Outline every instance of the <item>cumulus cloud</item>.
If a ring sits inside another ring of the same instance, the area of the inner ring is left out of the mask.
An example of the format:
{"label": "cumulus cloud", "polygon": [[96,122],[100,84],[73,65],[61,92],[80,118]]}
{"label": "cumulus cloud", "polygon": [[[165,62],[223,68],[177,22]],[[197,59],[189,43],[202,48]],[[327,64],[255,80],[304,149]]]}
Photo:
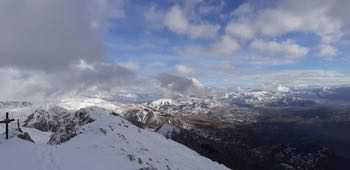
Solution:
{"label": "cumulus cloud", "polygon": [[333,15],[338,8],[344,4],[342,1],[336,2],[319,0],[307,2],[296,0],[280,1],[273,7],[258,9],[256,9],[249,4],[243,4],[234,11],[234,17],[225,29],[226,33],[238,38],[246,40],[249,40],[261,37],[270,37],[274,38],[292,33],[310,33],[321,38],[320,43],[321,44],[326,47],[333,47],[332,51],[331,53],[330,48],[321,48],[319,54],[322,56],[328,55],[333,56],[337,54],[333,52],[338,50],[336,48],[333,44],[339,41],[344,34],[342,29],[346,22],[341,15]]}
{"label": "cumulus cloud", "polygon": [[73,62],[82,59],[90,62],[103,61],[102,32],[104,23],[106,18],[113,14],[113,17],[122,17],[114,10],[108,13],[107,6],[113,1],[105,0],[100,0],[96,1],[90,0],[84,0],[72,1],[68,0],[52,1],[40,0],[33,2],[23,0],[17,1],[7,0],[0,1],[0,18],[1,22],[0,35],[0,55],[1,59],[0,66],[11,66],[23,68],[38,69],[43,69],[49,71],[62,69]]}
{"label": "cumulus cloud", "polygon": [[255,37],[256,32],[254,27],[252,27],[249,23],[239,22],[230,22],[226,28],[226,32],[230,35],[243,39],[249,40]]}
{"label": "cumulus cloud", "polygon": [[210,24],[206,23],[194,23],[190,22],[184,12],[179,6],[175,5],[169,11],[165,16],[164,21],[164,25],[170,30],[176,33],[186,35],[192,38],[211,38],[215,37],[220,27],[217,25]]}
{"label": "cumulus cloud", "polygon": [[131,61],[127,61],[129,62],[122,62],[118,63],[119,65],[124,67],[130,70],[135,71],[139,70],[140,67],[139,63]]}
{"label": "cumulus cloud", "polygon": [[195,71],[191,68],[187,66],[183,65],[176,65],[175,68],[177,74],[184,76],[188,76],[193,74],[194,72]]}
{"label": "cumulus cloud", "polygon": [[67,93],[81,89],[96,88],[102,90],[106,90],[118,86],[126,86],[135,83],[137,78],[134,72],[127,68],[116,64],[110,64],[105,62],[102,36],[109,25],[108,20],[113,19],[124,18],[123,0],[81,0],[73,1],[67,0],[53,1],[39,0],[32,2],[24,0],[17,1],[7,0],[0,1],[0,18],[2,26],[0,28],[0,68],[1,75],[0,79],[2,82],[0,90],[2,100],[33,98],[39,98],[44,99],[49,96],[57,95],[59,93]]}
{"label": "cumulus cloud", "polygon": [[[292,63],[311,53],[316,54],[325,59],[336,58],[341,52],[337,45],[344,36],[348,36],[350,32],[350,22],[347,10],[349,0],[318,0],[312,1],[290,0],[273,2],[272,6],[259,7],[249,3],[243,4],[232,12],[226,10],[226,4],[221,1],[188,0],[175,2],[146,5],[137,2],[136,6],[130,6],[133,21],[121,20],[128,22],[122,30],[136,25],[142,27],[144,23],[135,18],[141,15],[132,13],[134,9],[144,10],[144,18],[148,24],[146,29],[139,32],[135,38],[131,35],[126,38],[129,42],[124,42],[121,35],[119,48],[132,53],[137,48],[137,54],[150,55],[145,49],[152,49],[152,53],[162,53],[156,56],[163,56],[167,55],[168,59],[152,60],[158,69],[149,64],[153,70],[149,73],[156,74],[165,70],[169,70],[168,65],[178,62],[193,62],[177,65],[173,68],[174,74],[162,74],[157,78],[163,88],[181,92],[195,91],[203,86],[197,79],[191,78],[196,70],[198,73],[207,66],[195,67],[194,63],[193,59],[175,58],[170,58],[173,54],[172,48],[179,49],[184,55],[196,56],[225,57],[208,60],[204,59],[203,65],[215,65],[215,68],[223,67],[232,70],[232,68],[226,65],[227,61],[238,66],[249,60],[253,63],[267,64],[271,63],[278,64]],[[63,0],[57,1],[37,0],[33,3],[26,0],[1,0],[0,5],[0,67],[1,79],[0,92],[3,98],[12,99],[16,97],[35,96],[48,96],[71,91],[91,89],[104,90],[109,90],[116,87],[129,87],[140,83],[136,72],[141,70],[139,64],[149,62],[141,56],[139,63],[120,60],[116,63],[106,63],[103,41],[103,35],[109,27],[109,21],[129,17],[123,7],[128,3],[136,3],[123,0]],[[170,37],[162,37],[170,32],[174,32],[181,39]],[[154,25],[158,32],[153,32],[146,30]],[[141,46],[134,46],[139,39],[143,39]],[[127,22],[116,21],[114,25],[123,24]],[[232,60],[228,57],[236,57],[240,61]],[[313,36],[310,44],[307,36]],[[159,43],[143,43],[151,41]],[[300,42],[311,45],[304,46]],[[214,73],[207,77],[215,77]],[[293,39],[287,41],[285,37]],[[121,33],[117,31],[113,35]],[[304,34],[307,39],[305,43]],[[153,79],[148,81],[157,81]]]}
{"label": "cumulus cloud", "polygon": [[[300,45],[295,41],[290,40],[279,42],[273,41],[267,42],[262,39],[272,39],[287,35],[290,33],[301,33],[310,34],[320,37],[319,48],[314,48],[319,50],[318,55],[324,58],[335,57],[338,53],[338,49],[334,44],[339,41],[344,34],[342,28],[345,22],[340,18],[332,14],[335,3],[326,2],[320,0],[306,3],[291,1],[276,2],[272,7],[257,8],[249,3],[245,3],[240,6],[231,13],[232,18],[226,26],[223,34],[216,37],[216,42],[205,47],[197,45],[185,47],[182,52],[189,55],[193,54],[198,55],[233,56],[237,50],[246,44],[250,44],[251,49],[263,54],[268,54],[276,56],[280,55],[289,61],[283,62],[278,61],[274,63],[290,63],[294,59],[306,56],[311,51],[308,49],[314,47],[304,47]],[[186,16],[179,6],[174,6],[168,14],[169,21],[176,21],[166,24],[170,30],[182,34],[190,34],[189,27],[190,23]],[[252,43],[246,43],[252,40]],[[250,53],[255,51],[247,51]]]}
{"label": "cumulus cloud", "polygon": [[[70,93],[73,93],[77,95],[95,95],[99,93],[113,90],[114,88],[127,87],[140,83],[136,77],[135,73],[124,67],[115,64],[99,63],[88,63],[84,61],[79,62],[71,65],[63,70],[55,72],[47,72],[43,70],[33,70],[4,67],[0,68],[0,81],[2,82],[0,86],[0,94],[1,92],[0,100],[43,100],[41,101],[51,98],[58,98]],[[94,93],[88,93],[89,89],[94,89]]]}
{"label": "cumulus cloud", "polygon": [[229,36],[225,35],[223,36],[222,36],[220,40],[217,42],[211,47],[210,46],[209,52],[213,54],[213,55],[222,56],[232,56],[236,51],[240,49],[241,46],[240,45],[235,39]]}
{"label": "cumulus cloud", "polygon": [[[311,8],[320,8],[320,7],[327,11],[326,15],[331,18],[336,19],[337,22],[341,22],[342,27],[341,31],[344,33],[349,33],[350,29],[350,20],[348,16],[348,12],[347,10],[350,3],[348,0],[331,0],[333,1],[327,0],[321,0],[307,1],[307,2],[299,0],[289,0],[282,4],[283,7],[287,7],[290,9],[297,11],[302,11],[307,10]],[[306,3],[301,3],[301,2],[305,2]]]}
{"label": "cumulus cloud", "polygon": [[248,15],[254,12],[255,10],[255,9],[252,5],[248,3],[245,3],[241,5],[230,14],[233,16],[239,16]]}
{"label": "cumulus cloud", "polygon": [[80,63],[77,65],[73,65],[73,66],[70,71],[71,73],[67,73],[67,76],[65,76],[69,81],[67,82],[73,82],[81,84],[89,85],[93,84],[104,85],[107,87],[115,85],[116,86],[125,85],[129,85],[135,78],[135,73],[129,69],[116,64],[102,63],[99,62],[97,63],[86,64],[89,66],[82,67],[82,64]]}
{"label": "cumulus cloud", "polygon": [[160,81],[161,85],[161,87],[173,90],[174,91],[180,92],[184,92],[186,91],[193,86],[193,82],[189,79],[182,77],[170,74],[164,73],[163,73],[158,76],[158,80]]}
{"label": "cumulus cloud", "polygon": [[46,95],[51,92],[52,87],[49,76],[46,73],[37,71],[20,71],[17,69],[10,68],[0,68],[0,81],[3,83],[0,83],[0,100],[14,100],[32,98],[38,98]]}
{"label": "cumulus cloud", "polygon": [[260,28],[259,30],[262,34],[272,36],[280,35],[285,34],[291,32],[310,32],[315,34],[321,37],[323,42],[330,43],[338,40],[342,35],[341,29],[342,23],[339,19],[327,15],[327,11],[328,11],[326,6],[318,5],[320,6],[313,6],[309,8],[303,9],[294,9],[284,8],[268,9],[258,12],[258,17],[256,20],[256,27]]}
{"label": "cumulus cloud", "polygon": [[192,78],[188,78],[181,76],[171,74],[167,73],[162,73],[158,75],[158,79],[160,83],[161,88],[163,89],[163,95],[172,97],[178,95],[178,94],[195,95],[200,96],[205,95],[209,92],[207,90],[198,79]]}
{"label": "cumulus cloud", "polygon": [[187,46],[183,48],[180,49],[179,52],[181,55],[188,56],[193,56],[212,57],[223,57],[221,58],[228,57],[233,57],[235,53],[239,50],[240,50],[241,46],[238,41],[230,36],[226,35],[224,35],[218,40],[208,46],[204,47],[205,46]]}
{"label": "cumulus cloud", "polygon": [[322,57],[330,59],[331,58],[337,56],[338,52],[338,49],[331,45],[325,44],[323,45],[322,45],[318,48],[320,48],[319,51],[319,55]]}
{"label": "cumulus cloud", "polygon": [[261,52],[271,54],[269,55],[285,56],[289,58],[298,58],[306,55],[309,51],[309,49],[305,47],[303,47],[290,40],[285,41],[281,42],[273,41],[266,41],[259,39],[254,41],[250,44],[250,47]]}

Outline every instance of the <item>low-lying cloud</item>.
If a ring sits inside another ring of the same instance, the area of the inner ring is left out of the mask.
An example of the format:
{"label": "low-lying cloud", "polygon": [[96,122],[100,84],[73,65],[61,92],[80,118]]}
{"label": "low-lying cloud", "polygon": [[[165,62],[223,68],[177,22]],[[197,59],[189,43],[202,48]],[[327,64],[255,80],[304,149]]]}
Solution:
{"label": "low-lying cloud", "polygon": [[210,93],[208,89],[203,86],[198,80],[194,78],[190,78],[178,75],[175,75],[167,73],[160,73],[157,78],[160,83],[160,87],[162,88],[162,95],[168,97],[173,97],[180,94],[181,95],[189,95],[202,96],[207,95]]}
{"label": "low-lying cloud", "polygon": [[34,1],[22,0],[15,1],[11,0],[2,0],[0,3],[0,19],[1,23],[0,32],[0,81],[2,82],[0,86],[1,100],[12,100],[30,98],[45,98],[49,96],[54,96],[82,89],[97,88],[107,90],[116,86],[126,86],[134,83],[137,79],[134,72],[126,68],[119,65],[106,63],[104,58],[103,35],[107,28],[109,19],[116,19],[124,17],[123,4],[123,0],[54,0],[50,1],[44,0],[38,0]]}
{"label": "low-lying cloud", "polygon": [[140,84],[136,74],[128,69],[115,64],[99,63],[86,63],[83,61],[79,63],[66,68],[66,69],[54,72],[46,72],[42,70],[33,70],[4,67],[0,68],[0,81],[2,82],[0,86],[0,100],[19,100],[42,101],[47,99],[63,97],[68,94],[83,95],[89,95],[93,96],[98,94],[112,91],[118,88],[124,88],[129,87],[135,84]]}
{"label": "low-lying cloud", "polygon": [[92,0],[81,0],[73,1],[67,0],[51,1],[41,0],[33,1],[21,0],[17,1],[7,0],[0,1],[0,19],[1,23],[0,32],[0,55],[1,59],[0,66],[8,66],[29,69],[38,69],[47,71],[58,70],[62,69],[73,62],[82,59],[91,62],[101,61],[103,59],[102,34],[101,29],[93,26],[93,24],[101,24],[102,18],[98,17],[91,9],[94,4]]}

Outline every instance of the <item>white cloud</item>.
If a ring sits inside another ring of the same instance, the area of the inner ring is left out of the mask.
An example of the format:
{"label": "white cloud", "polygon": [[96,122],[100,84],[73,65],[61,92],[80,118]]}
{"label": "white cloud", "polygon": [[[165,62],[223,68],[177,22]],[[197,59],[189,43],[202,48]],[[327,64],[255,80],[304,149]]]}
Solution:
{"label": "white cloud", "polygon": [[248,15],[254,12],[255,8],[250,4],[249,3],[245,3],[241,5],[230,14],[233,16],[237,16]]}
{"label": "white cloud", "polygon": [[24,69],[12,67],[0,67],[0,81],[2,82],[0,85],[0,94],[1,92],[0,100],[19,100],[42,101],[56,98],[66,94],[73,93],[77,95],[82,94],[86,94],[87,89],[96,89],[96,93],[90,95],[95,95],[100,92],[105,92],[115,88],[123,88],[134,87],[141,83],[134,73],[130,70],[117,64],[99,63],[89,63],[83,60],[79,62],[71,65],[63,70],[55,72],[47,72],[44,70],[40,70]]}
{"label": "white cloud", "polygon": [[[247,51],[247,53],[253,53],[257,51],[261,54],[265,54],[274,55],[274,57],[281,56],[277,61],[271,61],[271,63],[290,63],[297,59],[310,53],[309,48],[318,49],[320,50],[316,53],[325,59],[325,55],[333,57],[339,53],[337,48],[334,44],[339,41],[343,34],[342,30],[343,22],[340,18],[330,14],[334,3],[319,1],[303,3],[300,1],[294,1],[288,0],[286,1],[276,2],[274,6],[259,8],[254,6],[249,3],[245,3],[240,6],[231,13],[231,21],[228,21],[223,33],[218,32],[220,26],[200,22],[201,13],[197,14],[194,6],[199,5],[198,7],[205,11],[207,6],[200,6],[202,1],[192,1],[183,7],[176,5],[170,8],[169,12],[159,12],[153,8],[150,13],[151,18],[158,20],[164,15],[162,20],[165,27],[174,32],[194,38],[211,38],[215,39],[214,43],[203,45],[194,45],[181,48],[181,54],[201,56],[232,56],[242,47],[246,50],[256,50],[254,51]],[[276,41],[266,42],[261,40],[278,38],[289,34],[290,33],[301,33],[310,34],[320,37],[320,44],[315,47],[303,47],[296,43],[290,40],[278,42]],[[274,58],[267,56],[264,62],[268,59],[274,60]],[[245,49],[246,44],[250,45],[251,48]],[[321,45],[324,48],[316,48]],[[283,58],[285,58],[286,62],[282,62]],[[249,43],[251,39],[254,43]],[[194,17],[192,15],[200,15]]]}
{"label": "white cloud", "polygon": [[194,78],[191,79],[194,86],[200,88],[204,88],[205,87],[198,79]]}
{"label": "white cloud", "polygon": [[158,79],[162,88],[164,95],[169,96],[173,96],[178,94],[178,93],[182,94],[191,95],[196,95],[198,96],[207,94],[207,90],[200,81],[194,78],[188,78],[171,74],[166,73],[162,73],[158,75]]}
{"label": "white cloud", "polygon": [[250,45],[250,47],[261,52],[270,54],[274,56],[278,55],[285,56],[291,59],[293,59],[301,57],[307,55],[309,51],[309,49],[305,47],[303,47],[290,40],[285,41],[281,42],[273,41],[266,41],[259,39],[258,40],[254,40]]}
{"label": "white cloud", "polygon": [[88,63],[84,60],[81,59],[77,65],[75,65],[76,68],[80,70],[89,70],[93,71],[95,69],[93,65]]}
{"label": "white cloud", "polygon": [[230,36],[226,35],[225,35],[220,38],[220,39],[206,47],[193,45],[195,46],[187,46],[180,49],[179,52],[181,55],[188,56],[207,57],[232,57],[241,47],[239,43],[235,39]]}
{"label": "white cloud", "polygon": [[235,37],[237,37],[243,39],[247,39],[247,40],[251,39],[255,37],[256,31],[254,27],[253,27],[248,23],[246,23],[242,21],[243,22],[230,22],[227,26],[225,30],[227,34],[229,34]]}
{"label": "white cloud", "polygon": [[94,14],[90,22],[91,22],[91,26],[95,28],[104,29],[108,23],[107,19],[120,19],[125,17],[125,12],[124,8],[126,3],[128,3],[124,0],[96,0],[94,1],[88,0],[90,4],[88,7],[90,12]]}
{"label": "white cloud", "polygon": [[233,38],[227,35],[223,35],[225,36],[222,36],[220,41],[216,42],[209,50],[211,54],[221,56],[232,56],[236,51],[240,49],[240,44]]}
{"label": "white cloud", "polygon": [[336,41],[342,36],[341,28],[342,22],[336,18],[333,18],[327,15],[327,7],[321,6],[315,6],[315,7],[308,9],[300,11],[301,10],[294,10],[282,8],[272,9],[263,10],[258,13],[257,24],[256,26],[260,28],[260,33],[271,36],[281,35],[292,32],[310,32],[315,34],[321,37],[322,42],[329,43]]}
{"label": "white cloud", "polygon": [[191,23],[187,17],[186,16],[183,10],[178,6],[173,6],[170,10],[165,16],[164,21],[164,25],[170,30],[176,33],[186,35],[192,38],[214,38],[216,35],[219,29],[219,25],[214,25],[206,23]]}
{"label": "white cloud", "polygon": [[187,66],[183,65],[176,65],[175,67],[176,73],[182,76],[188,76],[193,74],[194,72],[195,71],[191,68]]}
{"label": "white cloud", "polygon": [[0,100],[6,100],[4,101],[13,100],[25,100],[29,98],[31,99],[31,101],[41,98],[51,92],[50,89],[52,89],[52,85],[49,77],[46,73],[38,71],[21,71],[17,69],[6,67],[7,68],[2,67],[4,68],[0,68],[0,81],[3,83],[0,83],[0,94],[1,92]]}
{"label": "white cloud", "polygon": [[343,4],[341,0],[336,2],[319,0],[306,2],[297,0],[289,0],[276,3],[276,6],[262,9],[254,9],[250,4],[243,4],[233,12],[235,17],[230,21],[226,28],[226,33],[241,39],[249,39],[247,40],[258,38],[273,38],[285,35],[289,33],[299,33],[312,34],[321,38],[319,43],[328,48],[320,48],[319,54],[322,56],[327,55],[335,56],[337,51],[336,46],[332,45],[340,40],[344,34],[342,29],[346,22],[341,15],[334,15],[336,9]]}
{"label": "white cloud", "polygon": [[326,58],[330,58],[336,56],[337,56],[338,52],[338,51],[334,46],[326,44],[322,45],[318,48],[320,48],[319,51],[319,55],[322,57]]}
{"label": "white cloud", "polygon": [[124,67],[130,70],[135,71],[139,70],[140,66],[138,63],[131,61],[127,61],[129,62],[122,62],[118,63],[119,65]]}
{"label": "white cloud", "polygon": [[90,0],[80,1],[62,0],[56,1],[38,0],[32,3],[25,1],[2,0],[0,3],[0,19],[1,23],[0,32],[0,67],[13,66],[28,69],[37,69],[49,71],[57,71],[65,68],[74,62],[79,62],[80,58],[90,62],[103,61],[104,52],[102,36],[108,24],[108,19],[113,18],[115,19],[123,17],[123,13],[122,0]]}
{"label": "white cloud", "polygon": [[92,0],[76,1],[64,0],[54,1],[38,0],[34,2],[5,0],[0,1],[0,18],[1,22],[0,35],[0,81],[4,81],[0,86],[1,100],[22,100],[26,98],[37,97],[45,100],[47,96],[59,93],[63,93],[96,86],[103,90],[116,87],[124,87],[131,84],[137,80],[135,73],[131,70],[116,64],[109,64],[104,62],[104,52],[103,35],[109,25],[109,19],[119,19],[125,17],[124,8],[124,0]]}

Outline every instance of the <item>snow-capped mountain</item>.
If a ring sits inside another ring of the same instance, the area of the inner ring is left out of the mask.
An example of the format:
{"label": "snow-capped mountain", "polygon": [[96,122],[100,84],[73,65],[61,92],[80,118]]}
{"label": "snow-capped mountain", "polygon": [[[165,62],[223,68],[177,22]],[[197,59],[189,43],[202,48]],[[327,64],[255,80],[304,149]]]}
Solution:
{"label": "snow-capped mountain", "polygon": [[286,107],[295,107],[300,106],[311,105],[315,103],[315,101],[309,100],[303,92],[299,90],[292,90],[288,88],[284,87],[278,87],[277,91],[259,90],[244,90],[236,91],[228,93],[222,98],[223,101],[232,105],[247,107],[253,106],[253,107],[276,106],[281,107],[285,106]]}
{"label": "snow-capped mountain", "polygon": [[339,96],[336,89],[320,88],[291,88],[279,85],[275,90],[240,89],[216,95],[204,97],[183,96],[174,99],[166,98],[161,98],[151,102],[137,104],[123,108],[124,117],[141,127],[146,127],[156,129],[165,124],[169,124],[182,127],[183,128],[191,128],[196,124],[205,122],[209,123],[217,121],[222,122],[228,122],[232,123],[239,122],[255,122],[263,113],[259,110],[266,108],[303,108],[312,107],[329,102],[326,97]]}
{"label": "snow-capped mountain", "polygon": [[[219,161],[232,168],[234,164],[219,155],[236,155],[236,149],[246,145],[246,135],[260,135],[253,132],[270,125],[259,126],[266,120],[298,121],[305,122],[328,120],[337,121],[350,120],[348,113],[348,107],[340,105],[330,107],[329,102],[336,98],[346,104],[348,88],[292,88],[280,86],[273,90],[237,89],[202,97],[181,95],[174,98],[159,98],[152,100],[127,103],[114,100],[108,96],[68,97],[55,102],[50,102],[40,107],[29,102],[1,102],[0,113],[10,112],[10,118],[20,119],[24,133],[12,133],[10,141],[0,140],[0,148],[11,154],[9,158],[2,159],[10,162],[8,166],[24,168],[8,160],[18,156],[21,160],[30,157],[24,161],[31,169],[102,169],[110,169],[118,165],[123,169],[223,169],[227,168],[200,156],[184,146],[173,141],[177,141],[214,160]],[[263,147],[256,150],[243,150],[258,157],[261,152],[268,153]],[[283,155],[301,155],[309,153],[294,151]],[[303,158],[297,159],[293,157],[287,161],[297,160],[306,161],[310,158]],[[10,132],[15,132],[15,122],[10,125]],[[317,159],[323,155],[313,153],[312,159]],[[10,149],[17,146],[21,149],[18,153]],[[235,126],[241,127],[242,133],[232,132],[237,130]],[[35,144],[18,139],[17,135],[21,138],[35,142]],[[277,146],[269,143],[269,148],[273,149]],[[283,150],[288,150],[288,147],[279,146]],[[5,114],[1,114],[0,118],[3,119]],[[126,95],[130,97],[135,96],[131,94]],[[249,142],[256,141],[249,138]],[[254,131],[245,131],[246,128]],[[300,147],[296,143],[295,148]],[[310,167],[316,164],[310,163]]]}
{"label": "snow-capped mountain", "polygon": [[[33,112],[21,112],[22,116],[27,115],[23,129],[24,133],[16,132],[14,123],[10,127],[10,140],[5,140],[1,136],[0,145],[1,152],[7,154],[0,154],[0,161],[3,169],[54,170],[70,169],[79,170],[104,170],[121,169],[125,170],[146,169],[182,169],[180,170],[206,169],[210,170],[217,169],[229,169],[202,156],[201,156],[183,145],[167,139],[159,134],[154,132],[138,128],[124,119],[114,112],[109,111],[105,109],[95,107],[85,108],[76,111],[72,111],[59,107],[54,107],[47,109],[43,108],[39,108]],[[26,141],[16,137],[16,134],[22,138],[25,136],[34,142]],[[16,114],[11,114],[11,118],[16,116]]]}
{"label": "snow-capped mountain", "polygon": [[170,99],[160,99],[156,100],[150,103],[150,107],[151,106],[155,108],[159,108],[163,106],[174,105],[175,105],[174,100]]}

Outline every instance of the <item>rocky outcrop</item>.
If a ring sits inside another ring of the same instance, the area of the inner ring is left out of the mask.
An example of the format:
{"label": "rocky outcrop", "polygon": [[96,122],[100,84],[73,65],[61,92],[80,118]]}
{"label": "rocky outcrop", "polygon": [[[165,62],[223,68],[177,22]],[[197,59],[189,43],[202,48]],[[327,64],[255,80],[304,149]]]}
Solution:
{"label": "rocky outcrop", "polygon": [[128,120],[134,124],[135,125],[142,128],[149,126],[153,126],[149,124],[152,124],[156,122],[152,121],[153,120],[154,120],[156,115],[155,114],[153,110],[148,108],[142,107],[138,108],[134,108],[127,110],[125,114],[124,113],[124,118]]}
{"label": "rocky outcrop", "polygon": [[77,135],[79,128],[84,125],[90,123],[94,121],[88,114],[88,110],[82,109],[75,112],[71,112],[63,108],[59,107],[53,107],[48,110],[42,109],[38,109],[25,120],[24,126],[34,128],[46,132],[53,132],[52,136],[50,137],[49,144],[60,144],[67,141],[73,137]]}
{"label": "rocky outcrop", "polygon": [[28,132],[25,132],[17,134],[17,137],[24,140],[34,143],[35,143],[33,139],[31,137]]}
{"label": "rocky outcrop", "polygon": [[[48,111],[44,109],[40,108],[40,109],[35,110],[33,114],[29,115],[27,119],[24,122],[24,127],[29,127],[37,129],[41,131],[47,132],[49,131],[53,132],[57,131],[57,130],[59,126],[59,117],[57,112],[53,112],[58,109],[51,109]],[[68,115],[68,111],[61,109],[64,110]],[[58,113],[61,115],[64,113]]]}
{"label": "rocky outcrop", "polygon": [[173,125],[167,124],[163,124],[163,125],[156,129],[155,131],[160,134],[167,138],[172,138],[179,133],[180,133],[180,129],[177,127]]}

